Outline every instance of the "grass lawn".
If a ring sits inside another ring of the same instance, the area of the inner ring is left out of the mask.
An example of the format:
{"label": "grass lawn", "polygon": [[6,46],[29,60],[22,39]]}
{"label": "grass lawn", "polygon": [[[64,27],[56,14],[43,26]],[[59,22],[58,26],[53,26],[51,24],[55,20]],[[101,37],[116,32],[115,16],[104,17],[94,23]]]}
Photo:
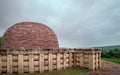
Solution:
{"label": "grass lawn", "polygon": [[104,60],[114,62],[120,64],[120,58],[101,58]]}
{"label": "grass lawn", "polygon": [[[29,74],[25,73],[27,74],[21,74],[24,75],[78,75],[90,72],[91,71],[87,69],[75,68],[70,68],[72,69],[67,69],[59,71],[55,71],[49,72],[39,73]],[[9,74],[12,75],[19,75],[17,74]]]}

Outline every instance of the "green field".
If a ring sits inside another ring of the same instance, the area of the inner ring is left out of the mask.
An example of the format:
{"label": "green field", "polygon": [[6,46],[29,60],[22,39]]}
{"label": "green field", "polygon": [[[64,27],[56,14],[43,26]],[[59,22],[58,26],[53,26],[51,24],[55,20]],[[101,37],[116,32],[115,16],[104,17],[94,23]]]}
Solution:
{"label": "green field", "polygon": [[120,64],[120,58],[101,58],[104,60],[114,62]]}
{"label": "green field", "polygon": [[[26,73],[21,75],[78,75],[90,72],[91,71],[87,69],[75,68],[69,68],[71,69],[60,70],[62,71],[56,71],[48,72],[40,73],[28,74]],[[17,74],[9,74],[12,75],[19,75]]]}

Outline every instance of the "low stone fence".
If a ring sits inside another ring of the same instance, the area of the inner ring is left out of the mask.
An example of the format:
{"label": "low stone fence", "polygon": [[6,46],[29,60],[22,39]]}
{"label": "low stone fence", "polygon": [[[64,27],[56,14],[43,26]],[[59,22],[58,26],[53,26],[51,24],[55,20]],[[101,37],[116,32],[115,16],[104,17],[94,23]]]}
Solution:
{"label": "low stone fence", "polygon": [[99,49],[37,49],[15,50],[14,49],[10,50],[5,50],[1,49],[0,52],[0,73],[30,73],[41,72],[39,73],[47,71],[60,70],[73,67],[82,67],[87,68],[91,70],[96,70],[100,68],[101,66],[101,50]]}

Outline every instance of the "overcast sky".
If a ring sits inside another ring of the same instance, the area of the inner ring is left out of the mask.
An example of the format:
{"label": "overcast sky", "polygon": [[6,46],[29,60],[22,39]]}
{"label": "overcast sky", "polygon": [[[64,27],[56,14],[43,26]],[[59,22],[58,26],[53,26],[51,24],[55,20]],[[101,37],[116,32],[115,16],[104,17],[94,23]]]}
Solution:
{"label": "overcast sky", "polygon": [[75,48],[92,47],[96,46],[113,45],[120,45],[120,0],[0,0],[0,36],[2,36],[6,30],[8,28],[18,22],[29,21],[37,22],[45,24],[54,30],[59,40],[60,47],[71,47]]}

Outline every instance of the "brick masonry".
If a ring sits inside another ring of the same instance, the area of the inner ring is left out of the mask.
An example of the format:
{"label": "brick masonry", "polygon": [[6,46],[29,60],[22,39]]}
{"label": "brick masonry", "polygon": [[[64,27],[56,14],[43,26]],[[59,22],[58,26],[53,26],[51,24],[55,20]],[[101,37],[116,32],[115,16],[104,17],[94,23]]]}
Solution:
{"label": "brick masonry", "polygon": [[40,23],[30,22],[20,22],[22,23],[18,23],[9,28],[8,29],[5,33],[3,37],[2,44],[2,48],[5,49],[18,49],[23,48],[27,49],[28,47],[28,49],[33,48],[40,48],[44,49],[49,48],[55,49],[53,48],[59,48],[58,42],[56,34],[51,30],[53,29],[51,29],[45,25]]}

